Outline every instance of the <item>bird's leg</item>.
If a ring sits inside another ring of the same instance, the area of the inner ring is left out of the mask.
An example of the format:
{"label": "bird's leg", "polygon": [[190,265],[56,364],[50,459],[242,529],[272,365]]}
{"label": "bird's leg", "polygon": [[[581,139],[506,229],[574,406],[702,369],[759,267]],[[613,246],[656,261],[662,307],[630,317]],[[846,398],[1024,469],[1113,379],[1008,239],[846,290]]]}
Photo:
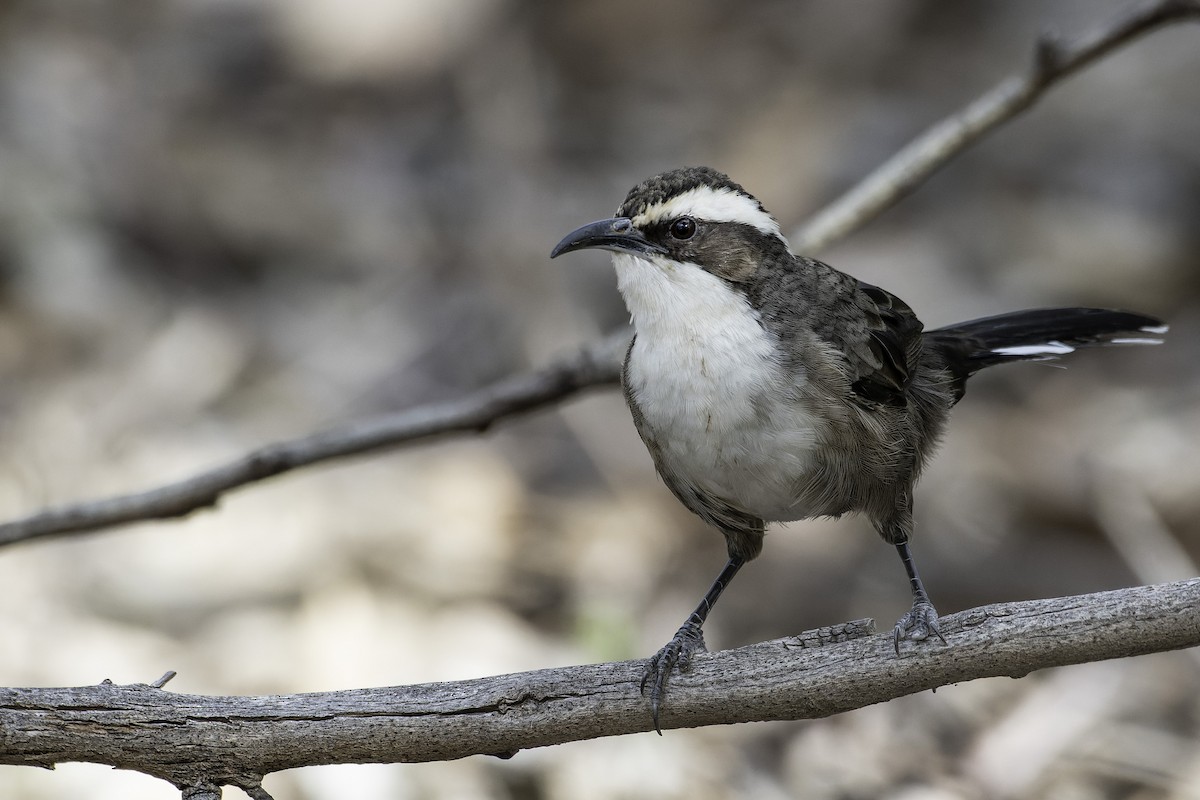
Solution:
{"label": "bird's leg", "polygon": [[938,615],[925,589],[917,571],[908,543],[908,538],[904,537],[894,543],[908,575],[913,598],[913,607],[897,623],[894,629],[894,647],[898,657],[900,641],[906,639],[921,641],[932,635],[937,636],[945,645],[946,641],[940,630],[938,623]]}
{"label": "bird's leg", "polygon": [[640,687],[644,696],[649,686],[649,698],[655,730],[661,735],[659,723],[659,713],[666,689],[667,678],[673,668],[678,667],[680,671],[688,671],[693,653],[706,651],[702,627],[713,606],[726,587],[745,562],[743,558],[731,557],[700,603],[676,633],[670,642],[651,658],[643,675]]}

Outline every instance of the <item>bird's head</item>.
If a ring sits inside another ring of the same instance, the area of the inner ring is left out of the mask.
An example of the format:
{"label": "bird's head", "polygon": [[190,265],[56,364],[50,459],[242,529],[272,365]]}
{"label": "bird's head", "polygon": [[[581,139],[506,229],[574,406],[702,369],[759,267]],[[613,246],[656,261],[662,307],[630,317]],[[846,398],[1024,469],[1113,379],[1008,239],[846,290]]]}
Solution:
{"label": "bird's head", "polygon": [[788,245],[778,224],[755,198],[721,172],[705,167],[690,167],[669,171],[645,180],[630,191],[614,217],[587,224],[569,233],[552,251],[551,258],[580,249],[603,249],[666,269],[689,267],[700,269],[726,281],[739,284],[752,280],[768,256],[788,252]]}

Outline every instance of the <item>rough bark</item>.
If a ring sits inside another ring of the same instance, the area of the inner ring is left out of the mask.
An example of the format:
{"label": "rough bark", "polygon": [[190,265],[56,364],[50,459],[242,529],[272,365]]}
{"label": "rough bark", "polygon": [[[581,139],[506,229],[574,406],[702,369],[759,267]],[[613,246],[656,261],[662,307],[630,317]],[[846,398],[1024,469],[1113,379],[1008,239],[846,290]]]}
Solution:
{"label": "rough bark", "polygon": [[[450,683],[262,697],[217,697],[177,694],[150,684],[49,688],[0,689],[0,763],[50,767],[62,761],[92,761],[157,776],[195,793],[214,786],[233,785],[261,792],[260,777],[274,771],[315,764],[448,760],[482,753],[508,758],[523,749],[652,730],[647,703],[637,690],[644,662],[636,661],[551,669]],[[690,673],[673,677],[660,724],[666,729],[766,720],[792,720],[824,717],[948,684],[992,676],[1020,677],[1036,669],[1178,649],[1200,644],[1200,579],[1079,596],[985,606],[942,618],[948,643],[906,643],[897,658],[890,634],[871,635],[872,622],[863,620],[755,645],[697,656]]]}

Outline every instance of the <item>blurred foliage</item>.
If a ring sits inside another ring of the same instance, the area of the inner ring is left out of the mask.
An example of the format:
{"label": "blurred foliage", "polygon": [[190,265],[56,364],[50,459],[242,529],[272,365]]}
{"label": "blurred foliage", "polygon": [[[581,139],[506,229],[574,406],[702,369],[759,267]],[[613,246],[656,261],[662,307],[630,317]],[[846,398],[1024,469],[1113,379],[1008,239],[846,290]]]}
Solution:
{"label": "blurred foliage", "polygon": [[[267,442],[361,415],[447,398],[537,364],[625,321],[605,258],[551,265],[547,251],[572,226],[609,214],[636,180],[668,167],[703,162],[729,172],[790,227],[837,195],[924,127],[1028,62],[1039,32],[1088,30],[1124,3],[1062,0],[836,2],[399,0],[6,0],[0,11],[0,510],[8,518],[46,505],[153,486]],[[439,680],[651,653],[667,639],[721,564],[723,546],[659,486],[617,394],[607,391],[505,426],[488,436],[321,468],[244,490],[189,521],[12,547],[0,560],[0,684],[43,685],[147,681],[172,667],[178,692],[269,693]],[[1200,554],[1200,269],[1200,55],[1194,26],[1157,32],[1058,88],[1036,109],[960,158],[899,206],[822,257],[905,298],[931,326],[1026,305],[1087,304],[1130,307],[1170,319],[1173,334],[1165,347],[1080,354],[1064,372],[1025,365],[978,377],[918,495],[919,561],[943,614],[985,602],[1073,593],[1190,575]],[[1200,792],[1200,677],[1192,654],[1170,654],[948,688],[827,720],[627,737],[449,764],[306,769],[267,779],[276,798],[950,798],[1193,798]],[[726,647],[865,615],[888,627],[909,603],[901,567],[861,521],[841,520],[781,528],[711,620],[709,642]],[[178,792],[152,779],[74,765],[51,773],[0,767],[0,797],[174,798]]]}

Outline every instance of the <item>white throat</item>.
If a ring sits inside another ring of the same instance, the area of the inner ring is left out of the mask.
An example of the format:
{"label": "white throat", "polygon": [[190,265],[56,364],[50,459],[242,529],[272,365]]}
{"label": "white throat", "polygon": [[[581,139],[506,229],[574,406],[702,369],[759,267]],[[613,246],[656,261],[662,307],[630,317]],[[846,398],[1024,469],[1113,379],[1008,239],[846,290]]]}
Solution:
{"label": "white throat", "polygon": [[798,494],[793,484],[808,473],[817,436],[814,420],[783,399],[794,397],[797,375],[786,376],[780,366],[775,339],[763,327],[758,313],[741,293],[722,280],[693,264],[681,264],[658,256],[642,257],[617,253],[613,259],[620,288],[638,334],[626,376],[628,388],[672,471],[705,491],[746,512],[770,520],[798,519],[802,511],[789,505]]}
{"label": "white throat", "polygon": [[721,279],[693,264],[682,264],[657,256],[644,257],[614,253],[613,262],[617,275],[618,285],[636,329],[653,339],[685,337],[680,343],[691,341],[697,354],[713,349],[740,353],[760,342],[766,345],[766,339],[757,314],[742,295]]}

